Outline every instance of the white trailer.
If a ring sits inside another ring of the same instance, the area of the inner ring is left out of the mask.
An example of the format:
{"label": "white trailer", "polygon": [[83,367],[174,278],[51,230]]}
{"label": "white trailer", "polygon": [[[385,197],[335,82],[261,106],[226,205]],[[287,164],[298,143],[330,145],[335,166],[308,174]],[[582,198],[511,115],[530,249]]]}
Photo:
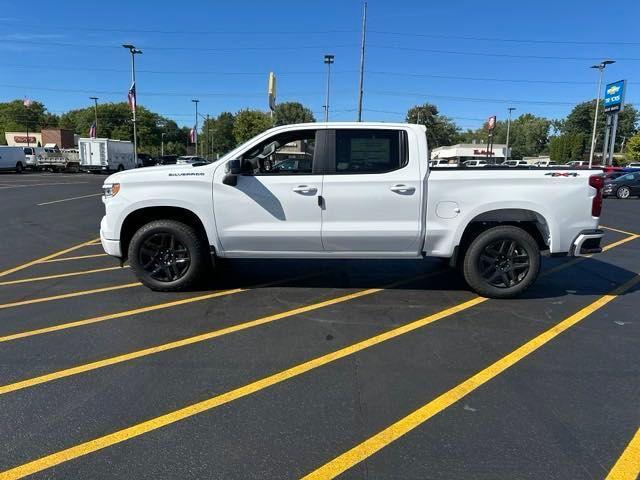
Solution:
{"label": "white trailer", "polygon": [[132,142],[102,138],[80,138],[78,144],[80,156],[80,169],[90,171],[120,171],[134,168],[136,167]]}

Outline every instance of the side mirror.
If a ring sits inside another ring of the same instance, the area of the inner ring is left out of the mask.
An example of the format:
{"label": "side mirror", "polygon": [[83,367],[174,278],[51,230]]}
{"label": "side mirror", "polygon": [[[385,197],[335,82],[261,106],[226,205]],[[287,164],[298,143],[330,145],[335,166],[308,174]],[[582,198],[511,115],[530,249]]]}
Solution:
{"label": "side mirror", "polygon": [[226,174],[223,178],[222,183],[226,185],[232,186],[236,187],[238,180],[238,176],[241,172],[241,161],[238,159],[234,159],[227,162],[226,167]]}

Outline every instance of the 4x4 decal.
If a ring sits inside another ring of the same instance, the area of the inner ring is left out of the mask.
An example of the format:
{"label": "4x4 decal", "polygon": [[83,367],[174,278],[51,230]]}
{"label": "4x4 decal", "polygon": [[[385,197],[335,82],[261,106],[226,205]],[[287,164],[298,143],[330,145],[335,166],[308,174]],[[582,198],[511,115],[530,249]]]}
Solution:
{"label": "4x4 decal", "polygon": [[568,177],[570,176],[575,177],[579,176],[579,174],[575,172],[547,172],[549,173],[545,173],[545,175],[555,177]]}

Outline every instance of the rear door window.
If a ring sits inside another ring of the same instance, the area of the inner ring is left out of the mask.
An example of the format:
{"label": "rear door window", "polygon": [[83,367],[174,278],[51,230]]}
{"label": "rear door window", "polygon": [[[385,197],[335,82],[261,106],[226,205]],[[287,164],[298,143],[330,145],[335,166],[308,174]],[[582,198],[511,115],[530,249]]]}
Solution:
{"label": "rear door window", "polygon": [[400,130],[356,129],[337,129],[335,135],[335,160],[328,173],[347,174],[372,174],[389,172],[403,167],[407,164],[406,133]]}

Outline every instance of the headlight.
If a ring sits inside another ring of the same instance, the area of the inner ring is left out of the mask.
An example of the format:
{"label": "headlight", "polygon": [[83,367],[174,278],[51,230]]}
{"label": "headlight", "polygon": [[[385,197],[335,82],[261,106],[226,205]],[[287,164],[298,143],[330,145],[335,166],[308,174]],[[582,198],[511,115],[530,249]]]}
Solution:
{"label": "headlight", "polygon": [[103,196],[106,198],[112,197],[116,195],[120,190],[120,184],[118,183],[115,183],[111,184],[107,184],[103,185]]}

